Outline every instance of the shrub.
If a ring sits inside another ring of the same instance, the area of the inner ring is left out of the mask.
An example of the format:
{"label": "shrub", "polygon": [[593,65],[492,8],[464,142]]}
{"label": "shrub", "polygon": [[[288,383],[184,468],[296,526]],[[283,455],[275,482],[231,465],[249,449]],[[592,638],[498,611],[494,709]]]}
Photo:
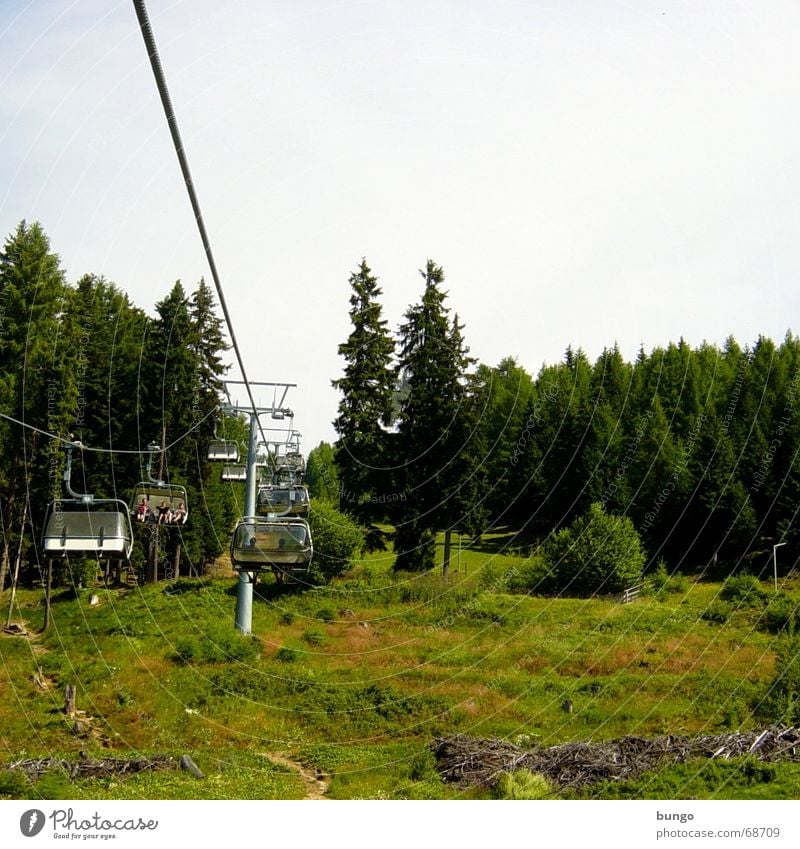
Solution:
{"label": "shrub", "polygon": [[331,622],[335,621],[336,617],[335,613],[332,609],[328,608],[320,608],[316,613],[316,618],[321,621],[326,622]]}
{"label": "shrub", "polygon": [[282,646],[277,651],[275,656],[276,660],[285,663],[294,663],[298,658],[298,652],[290,647]]}
{"label": "shrub", "polygon": [[524,562],[509,573],[506,583],[506,591],[510,593],[543,593],[547,587],[549,576],[549,567],[544,557],[537,553],[529,556]]}
{"label": "shrub", "polygon": [[759,623],[763,628],[771,633],[777,634],[783,632],[794,633],[800,620],[800,605],[787,595],[782,593],[770,600]]}
{"label": "shrub", "polygon": [[314,628],[310,628],[303,633],[302,636],[303,641],[313,646],[318,646],[323,644],[326,640],[326,635],[321,630]]}
{"label": "shrub", "polygon": [[743,604],[753,604],[761,602],[765,597],[765,593],[758,578],[747,573],[741,573],[727,578],[720,592],[720,597],[726,600]]}
{"label": "shrub", "polygon": [[95,559],[77,557],[56,560],[54,566],[53,582],[55,586],[66,586],[76,590],[93,586],[95,584],[98,572],[98,565]]}
{"label": "shrub", "polygon": [[670,576],[664,561],[660,560],[653,571],[648,574],[646,578],[646,584],[648,591],[657,594],[666,591],[670,580]]}
{"label": "shrub", "polygon": [[766,720],[772,723],[783,723],[794,726],[800,723],[800,635],[788,634],[776,640],[776,652],[775,675],[757,709],[757,713]]}
{"label": "shrub", "polygon": [[30,798],[31,792],[31,785],[22,770],[0,770],[0,798],[23,799]]}
{"label": "shrub", "polygon": [[238,634],[232,626],[219,625],[207,627],[201,634],[184,637],[176,641],[172,659],[177,662],[186,664],[194,662],[219,663],[234,660],[246,662],[255,660],[260,652],[260,642],[254,636]]}
{"label": "shrub", "polygon": [[312,570],[314,577],[321,582],[326,583],[345,572],[352,566],[355,555],[364,548],[364,530],[344,514],[325,501],[313,501],[309,514],[309,522],[311,529],[314,548],[314,556]]}
{"label": "shrub", "polygon": [[730,619],[732,612],[730,605],[723,601],[715,600],[708,607],[701,615],[701,618],[706,621],[719,624],[724,624]]}
{"label": "shrub", "polygon": [[628,517],[607,514],[600,503],[593,503],[587,514],[575,520],[571,526],[556,533],[546,546],[546,555],[552,574],[551,580],[553,589],[567,592],[572,595],[586,596],[598,593],[612,593],[619,592],[641,580],[645,557],[638,532]]}
{"label": "shrub", "polygon": [[496,798],[507,800],[540,800],[553,797],[553,790],[546,778],[542,774],[532,772],[526,769],[522,769],[509,773],[505,773],[500,776],[496,786]]}

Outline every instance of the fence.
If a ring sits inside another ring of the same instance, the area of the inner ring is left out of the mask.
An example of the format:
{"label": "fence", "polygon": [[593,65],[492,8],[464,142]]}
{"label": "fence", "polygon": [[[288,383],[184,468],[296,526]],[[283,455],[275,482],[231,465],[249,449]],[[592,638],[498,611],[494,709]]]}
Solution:
{"label": "fence", "polygon": [[644,584],[640,583],[624,590],[620,599],[620,603],[625,604],[629,603],[635,600],[640,596],[643,585]]}

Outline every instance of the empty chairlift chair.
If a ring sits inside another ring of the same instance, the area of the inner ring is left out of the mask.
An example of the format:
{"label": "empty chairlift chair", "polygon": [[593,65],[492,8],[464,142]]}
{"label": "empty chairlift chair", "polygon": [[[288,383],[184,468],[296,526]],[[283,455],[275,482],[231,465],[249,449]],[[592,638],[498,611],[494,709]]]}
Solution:
{"label": "empty chairlift chair", "polygon": [[307,515],[309,507],[309,496],[307,486],[281,486],[267,485],[259,487],[257,498],[257,512],[262,515]]}
{"label": "empty chairlift chair", "polygon": [[247,466],[240,464],[226,464],[222,467],[221,480],[224,481],[246,481],[247,475]]}
{"label": "empty chairlift chair", "polygon": [[239,522],[233,532],[231,543],[231,560],[235,569],[248,572],[274,571],[276,574],[289,575],[308,572],[312,561],[313,548],[309,524],[303,519],[273,520],[250,519]]}
{"label": "empty chairlift chair", "polygon": [[207,456],[209,461],[218,461],[236,463],[239,459],[239,447],[236,442],[223,440],[214,439],[209,444]]}
{"label": "empty chairlift chair", "polygon": [[48,508],[43,537],[43,549],[47,557],[93,557],[97,559],[128,560],[132,549],[133,536],[127,503],[117,499],[85,499],[68,499],[52,502]]}

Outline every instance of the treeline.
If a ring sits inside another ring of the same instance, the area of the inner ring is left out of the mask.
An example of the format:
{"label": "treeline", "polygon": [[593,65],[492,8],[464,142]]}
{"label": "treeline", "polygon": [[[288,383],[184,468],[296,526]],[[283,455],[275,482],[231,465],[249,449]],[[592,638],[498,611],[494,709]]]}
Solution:
{"label": "treeline", "polygon": [[342,391],[334,447],[322,445],[309,457],[309,476],[317,492],[339,500],[341,507],[365,523],[389,520],[396,525],[397,568],[423,569],[432,566],[434,532],[452,530],[476,533],[504,525],[543,540],[600,504],[607,513],[629,516],[641,537],[650,563],[664,560],[673,568],[764,566],[777,542],[785,542],[781,562],[792,563],[797,556],[800,479],[800,340],[789,332],[779,346],[763,336],[744,348],[730,337],[722,348],[706,343],[694,348],[682,340],[645,352],[629,363],[614,346],[591,362],[582,350],[569,348],[562,363],[543,366],[535,376],[510,357],[493,367],[470,360],[457,316],[450,319],[442,269],[430,261],[423,272],[424,290],[419,304],[410,307],[395,338],[382,318],[377,280],[364,260],[350,279],[352,333],[339,349],[345,360],[344,375],[333,384]]}
{"label": "treeline", "polygon": [[[41,565],[38,545],[47,503],[63,497],[64,439],[77,440],[96,451],[75,451],[72,484],[76,491],[93,493],[96,498],[119,498],[128,503],[136,483],[147,479],[145,453],[149,443],[170,447],[156,456],[154,474],[167,482],[186,486],[191,515],[185,527],[164,532],[167,557],[180,553],[182,568],[197,567],[220,554],[227,541],[214,530],[231,526],[235,507],[230,489],[219,482],[219,469],[206,460],[207,444],[214,434],[226,346],[211,290],[202,280],[189,295],[178,281],[149,316],[110,281],[89,273],[70,285],[41,225],[22,222],[5,242],[0,257],[0,411],[8,417],[0,419],[0,519],[3,533],[0,554],[0,591],[22,541],[23,561],[34,573]],[[146,555],[138,533],[133,559],[140,564]]]}

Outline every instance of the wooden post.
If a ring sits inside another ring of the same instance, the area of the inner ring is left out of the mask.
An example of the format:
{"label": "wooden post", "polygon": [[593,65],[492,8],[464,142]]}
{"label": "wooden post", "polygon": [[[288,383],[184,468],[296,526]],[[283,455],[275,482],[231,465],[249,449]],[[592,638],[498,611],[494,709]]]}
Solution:
{"label": "wooden post", "polygon": [[443,563],[443,570],[442,574],[446,577],[448,575],[451,556],[451,543],[452,531],[449,527],[445,532]]}
{"label": "wooden post", "polygon": [[52,558],[47,559],[45,593],[44,620],[42,630],[45,631],[48,629],[50,623],[51,609],[51,597],[52,575]]}
{"label": "wooden post", "polygon": [[64,712],[67,717],[71,718],[75,716],[76,689],[75,685],[71,685],[67,684],[65,688],[65,695]]}
{"label": "wooden post", "polygon": [[176,546],[174,570],[174,577],[176,580],[180,578],[180,568],[181,548],[181,544],[179,540]]}

